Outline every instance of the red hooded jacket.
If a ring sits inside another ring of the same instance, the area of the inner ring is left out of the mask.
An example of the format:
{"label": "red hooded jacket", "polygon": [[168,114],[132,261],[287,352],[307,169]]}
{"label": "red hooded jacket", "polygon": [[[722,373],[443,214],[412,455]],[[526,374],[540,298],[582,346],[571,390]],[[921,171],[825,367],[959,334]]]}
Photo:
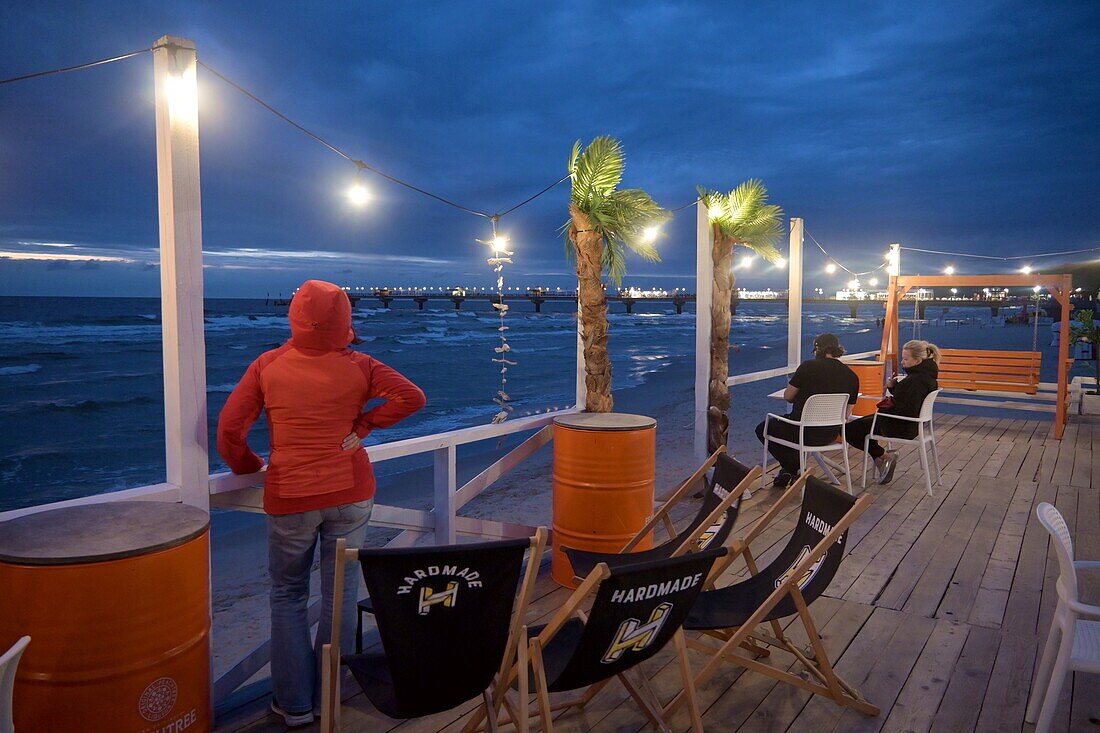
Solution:
{"label": "red hooded jacket", "polygon": [[[227,401],[218,419],[217,450],[234,473],[245,474],[261,470],[264,461],[247,445],[247,433],[265,407],[270,431],[271,454],[265,482],[264,507],[267,514],[290,514],[363,501],[375,496],[375,478],[365,450],[342,450],[342,441],[352,430],[363,439],[374,429],[391,426],[425,406],[425,396],[419,388],[394,369],[346,347],[355,337],[351,322],[351,305],[345,291],[330,282],[307,280],[294,295],[289,311],[292,338],[279,348],[265,352],[251,364]],[[363,413],[367,401],[380,397],[387,401]]]}

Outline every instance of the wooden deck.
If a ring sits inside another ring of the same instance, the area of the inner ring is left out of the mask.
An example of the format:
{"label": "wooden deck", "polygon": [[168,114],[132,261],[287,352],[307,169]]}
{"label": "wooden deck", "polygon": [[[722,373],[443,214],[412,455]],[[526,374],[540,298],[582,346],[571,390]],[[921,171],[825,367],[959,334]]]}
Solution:
{"label": "wooden deck", "polygon": [[[731,664],[699,690],[707,731],[934,731],[938,732],[1031,730],[1022,721],[1034,669],[1055,605],[1056,559],[1033,509],[1041,500],[1055,503],[1075,532],[1077,557],[1100,560],[1100,423],[1069,423],[1063,441],[1050,439],[1051,422],[942,415],[936,422],[944,482],[929,499],[915,454],[905,454],[892,484],[870,488],[876,501],[853,527],[847,556],[827,594],[810,607],[840,673],[883,710],[881,717],[869,718]],[[644,718],[619,684],[606,687],[583,711],[570,711],[554,722],[557,731],[636,731],[648,728]],[[359,693],[345,704],[344,731],[459,732],[473,704],[429,718],[401,723],[384,718]],[[1100,676],[1079,674],[1067,680],[1053,730],[1100,731]],[[675,694],[679,680],[669,648],[644,667],[663,701]],[[529,622],[549,616],[566,597],[543,568]],[[781,548],[798,512],[792,505],[778,525],[763,534],[754,550],[766,561]],[[270,716],[252,724],[225,722],[219,730],[283,731],[282,720]],[[743,525],[763,512],[779,492],[768,490],[745,502]],[[689,729],[683,709],[676,719],[676,731]],[[1085,595],[1100,588],[1098,579],[1086,579]],[[789,659],[776,652],[769,663],[786,665]]]}

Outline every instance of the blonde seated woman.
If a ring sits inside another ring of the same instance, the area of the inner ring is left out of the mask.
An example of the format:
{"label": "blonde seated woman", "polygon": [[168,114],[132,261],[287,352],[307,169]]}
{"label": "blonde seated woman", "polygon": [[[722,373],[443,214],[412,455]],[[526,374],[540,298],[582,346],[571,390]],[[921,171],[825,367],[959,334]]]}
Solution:
{"label": "blonde seated woman", "polygon": [[[887,385],[887,397],[878,409],[879,418],[875,426],[876,434],[904,439],[914,439],[918,433],[918,423],[900,420],[892,420],[885,416],[892,414],[908,417],[918,417],[925,397],[938,388],[937,380],[940,351],[936,345],[923,340],[911,340],[903,346],[900,363],[906,374],[893,376]],[[868,451],[874,461],[879,484],[887,484],[892,480],[897,460],[896,452],[886,450],[873,439],[869,442]],[[871,430],[873,415],[868,415],[847,423],[846,430],[847,443],[861,451],[864,446],[864,441]]]}

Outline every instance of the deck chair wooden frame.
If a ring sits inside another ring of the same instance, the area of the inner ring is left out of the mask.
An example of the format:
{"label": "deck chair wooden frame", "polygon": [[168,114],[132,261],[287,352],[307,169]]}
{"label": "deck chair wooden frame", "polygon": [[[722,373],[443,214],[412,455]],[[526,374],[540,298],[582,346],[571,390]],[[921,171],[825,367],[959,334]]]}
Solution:
{"label": "deck chair wooden frame", "polygon": [[[716,524],[736,502],[750,490],[752,483],[760,477],[761,466],[754,466],[702,520],[697,515],[691,519],[695,526],[690,531],[678,532],[670,516],[670,512],[678,502],[689,496],[691,491],[717,463],[720,455],[726,452],[726,447],[720,447],[687,479],[683,482],[669,495],[647,523],[617,554],[624,555],[634,552],[639,542],[651,532],[656,531],[657,524],[663,524],[669,536],[669,541],[659,547],[676,543],[664,557],[676,557],[699,548],[699,542],[703,534]],[[574,575],[576,582],[582,581],[582,576]],[[615,555],[606,555],[608,564]]]}
{"label": "deck chair wooden frame", "polygon": [[[570,620],[575,617],[587,624],[588,617],[581,607],[587,596],[598,592],[601,584],[612,576],[612,570],[604,563],[599,563],[580,584],[539,633],[529,639],[527,655],[532,673],[537,706],[536,716],[541,719],[543,733],[553,733],[553,714],[574,707],[583,707],[613,679],[618,679],[648,719],[658,730],[671,732],[667,718],[647,678],[634,666],[580,690],[568,697],[551,703],[549,684],[543,658],[543,651]],[[702,722],[690,666],[687,656],[687,646],[682,628],[678,627],[670,639],[675,647],[679,670],[695,733],[703,733]],[[510,720],[523,720],[530,712],[527,691],[521,687],[518,706],[509,705]],[[725,553],[724,549],[718,548],[707,553]],[[657,564],[671,559],[650,561]]]}
{"label": "deck chair wooden frame", "polygon": [[[528,687],[526,654],[517,651],[526,646],[520,643],[524,617],[533,594],[539,566],[545,553],[548,532],[545,527],[539,527],[530,539],[530,547],[518,596],[514,603],[505,652],[493,684],[483,692],[482,702],[470,723],[475,727],[480,720],[487,719],[489,731],[496,733],[498,719],[509,684],[518,677],[521,689]],[[333,613],[330,641],[322,646],[322,682],[321,733],[334,733],[339,731],[342,705],[340,678],[341,657],[340,653],[341,613],[346,563],[359,561],[359,550],[347,548],[345,539],[339,539],[337,546],[333,600]],[[527,717],[523,717],[517,724],[518,733],[528,733]]]}
{"label": "deck chair wooden frame", "polygon": [[[701,632],[703,636],[718,640],[721,644],[717,647],[695,638],[688,638],[689,647],[710,657],[693,679],[696,688],[706,683],[725,661],[731,662],[815,694],[830,698],[837,704],[871,716],[878,716],[882,711],[870,702],[855,688],[838,675],[829,659],[820,635],[796,579],[802,577],[848,529],[873,501],[872,495],[864,494],[802,560],[794,566],[787,576],[740,627]],[[760,573],[749,545],[778,515],[786,503],[801,491],[808,477],[804,476],[790,486],[762,518],[758,520],[745,538],[730,540],[730,554],[716,562],[709,580],[712,585],[728,567],[734,556],[743,555],[750,574],[756,575]],[[785,634],[778,620],[768,621],[772,633],[760,632],[757,628],[773,608],[789,595],[809,640],[808,654],[794,644]],[[759,657],[756,647],[765,650],[776,648],[790,653],[813,677],[808,679],[766,664],[739,651],[739,647]],[[669,716],[685,701],[686,695],[681,691],[662,710]]]}

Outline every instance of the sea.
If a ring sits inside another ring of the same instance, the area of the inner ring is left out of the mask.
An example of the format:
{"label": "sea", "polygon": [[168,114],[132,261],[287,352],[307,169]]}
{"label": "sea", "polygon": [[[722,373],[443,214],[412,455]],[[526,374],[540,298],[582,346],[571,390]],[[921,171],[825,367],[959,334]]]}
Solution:
{"label": "sea", "polygon": [[[160,300],[148,298],[0,297],[0,511],[165,481]],[[499,342],[499,319],[489,303],[467,300],[457,312],[444,300],[419,311],[413,303],[400,301],[385,310],[364,299],[354,311],[354,325],[363,343],[355,347],[406,374],[424,390],[429,400],[424,410],[394,427],[371,434],[370,444],[489,423],[498,409],[492,400],[500,386],[499,365],[492,362]],[[507,317],[510,366],[507,388],[516,418],[572,405],[575,383],[576,315],[572,302],[546,303],[538,314],[528,302],[517,302]],[[209,299],[205,304],[210,472],[227,470],[214,449],[217,415],[245,369],[255,357],[290,338],[286,309],[259,300]],[[610,345],[615,389],[644,388],[648,379],[677,360],[691,359],[694,351],[694,315],[691,305],[679,316],[671,303],[639,303],[631,315],[615,302],[610,304]],[[731,330],[731,374],[781,366],[786,360],[786,304],[753,302],[741,304]],[[831,331],[869,344],[878,339],[875,319],[882,311],[868,306],[853,320],[844,304],[808,304],[804,310],[804,333]],[[269,438],[262,417],[250,435],[253,449],[265,455]],[[386,462],[375,468],[381,477],[412,467],[412,463]]]}

